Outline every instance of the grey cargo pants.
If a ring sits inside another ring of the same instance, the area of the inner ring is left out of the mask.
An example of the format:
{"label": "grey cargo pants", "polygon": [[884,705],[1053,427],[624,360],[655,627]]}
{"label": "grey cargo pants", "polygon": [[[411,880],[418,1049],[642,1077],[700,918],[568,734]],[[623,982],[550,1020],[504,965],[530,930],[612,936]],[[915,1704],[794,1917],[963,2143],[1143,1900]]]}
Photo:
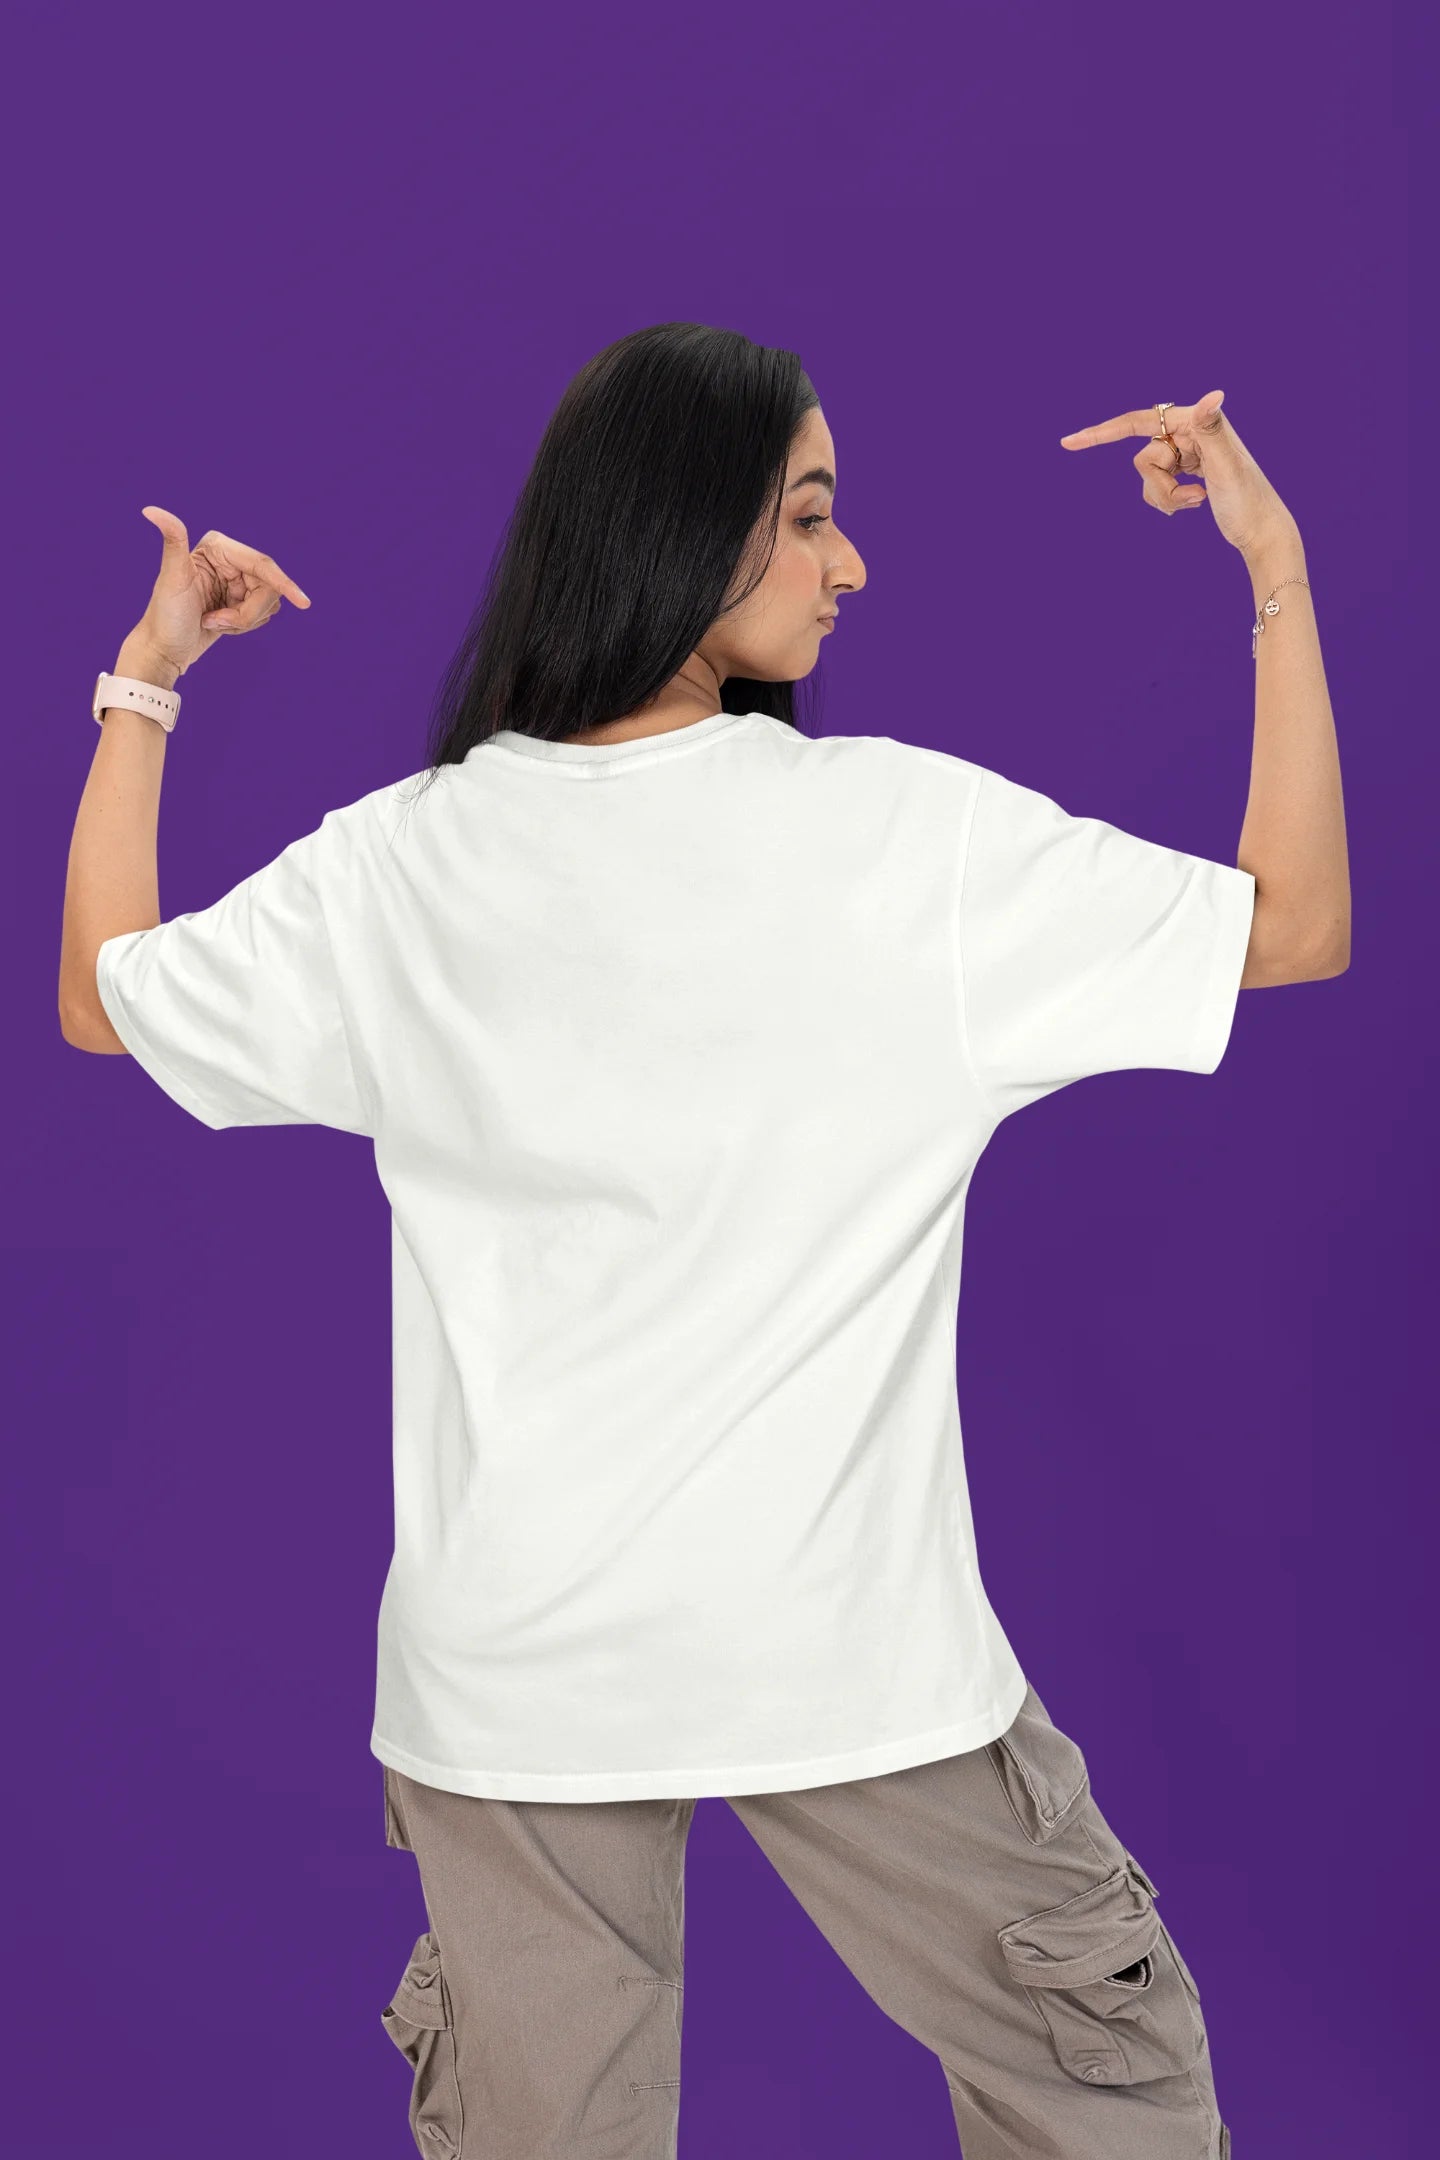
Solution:
{"label": "grey cargo pants", "polygon": [[[880,2008],[939,2058],[966,2160],[1229,2160],[1230,2138],[1217,2106],[1198,1989],[1155,1905],[1155,1886],[1095,1805],[1081,1748],[1053,1724],[1032,1687],[1008,1732],[984,1747],[893,1773],[805,1789],[727,1799],[791,1890]],[[384,1768],[386,1843],[415,1854],[428,1921],[381,2019],[413,2072],[408,2121],[427,2160],[676,2160],[678,2137],[686,1837],[696,1801],[683,1797],[596,1803],[519,1802],[454,1794]]]}

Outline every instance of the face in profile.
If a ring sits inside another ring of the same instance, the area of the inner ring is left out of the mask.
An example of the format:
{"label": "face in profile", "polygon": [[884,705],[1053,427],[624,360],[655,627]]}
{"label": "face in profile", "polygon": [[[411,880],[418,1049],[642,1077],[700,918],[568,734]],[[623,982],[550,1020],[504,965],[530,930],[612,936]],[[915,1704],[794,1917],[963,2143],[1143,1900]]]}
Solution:
{"label": "face in profile", "polygon": [[821,408],[808,411],[790,449],[773,556],[763,579],[742,606],[721,619],[697,648],[722,680],[732,675],[760,681],[796,681],[808,675],[834,625],[826,619],[866,582],[862,559],[834,520],[835,449]]}

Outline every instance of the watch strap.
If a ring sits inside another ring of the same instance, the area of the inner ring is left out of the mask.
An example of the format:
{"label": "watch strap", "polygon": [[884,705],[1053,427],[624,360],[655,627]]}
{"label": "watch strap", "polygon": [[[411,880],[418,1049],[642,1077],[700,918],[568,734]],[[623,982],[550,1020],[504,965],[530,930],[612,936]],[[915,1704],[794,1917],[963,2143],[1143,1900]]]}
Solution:
{"label": "watch strap", "polygon": [[106,709],[127,709],[139,711],[154,719],[168,732],[174,729],[181,702],[180,695],[139,679],[113,674],[102,670],[97,679],[92,704],[92,715],[101,725]]}

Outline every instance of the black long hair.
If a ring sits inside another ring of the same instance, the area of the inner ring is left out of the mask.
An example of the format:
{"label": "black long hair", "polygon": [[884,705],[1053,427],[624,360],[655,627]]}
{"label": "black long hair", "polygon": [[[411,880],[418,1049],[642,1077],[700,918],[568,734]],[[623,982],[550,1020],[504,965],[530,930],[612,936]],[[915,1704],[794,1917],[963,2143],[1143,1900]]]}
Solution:
{"label": "black long hair", "polygon": [[[575,374],[559,401],[490,567],[482,596],[440,686],[432,713],[427,770],[432,777],[503,727],[550,740],[592,729],[637,710],[669,683],[715,620],[741,603],[761,580],[773,552],[791,443],[807,411],[820,402],[795,353],[754,343],[738,332],[687,322],[666,322],[633,332],[603,349]],[[721,687],[721,710],[762,712],[795,726],[795,684],[728,677]],[[763,544],[745,561],[756,529]]]}

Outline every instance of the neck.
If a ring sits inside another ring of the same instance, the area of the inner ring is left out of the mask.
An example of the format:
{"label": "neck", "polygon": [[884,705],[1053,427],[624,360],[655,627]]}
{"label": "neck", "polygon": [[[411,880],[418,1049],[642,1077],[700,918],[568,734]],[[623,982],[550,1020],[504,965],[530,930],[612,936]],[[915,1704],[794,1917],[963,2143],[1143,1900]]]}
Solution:
{"label": "neck", "polygon": [[715,673],[704,665],[693,665],[691,673],[674,678],[656,698],[633,712],[601,725],[560,739],[580,743],[607,743],[671,731],[721,711],[721,685]]}

